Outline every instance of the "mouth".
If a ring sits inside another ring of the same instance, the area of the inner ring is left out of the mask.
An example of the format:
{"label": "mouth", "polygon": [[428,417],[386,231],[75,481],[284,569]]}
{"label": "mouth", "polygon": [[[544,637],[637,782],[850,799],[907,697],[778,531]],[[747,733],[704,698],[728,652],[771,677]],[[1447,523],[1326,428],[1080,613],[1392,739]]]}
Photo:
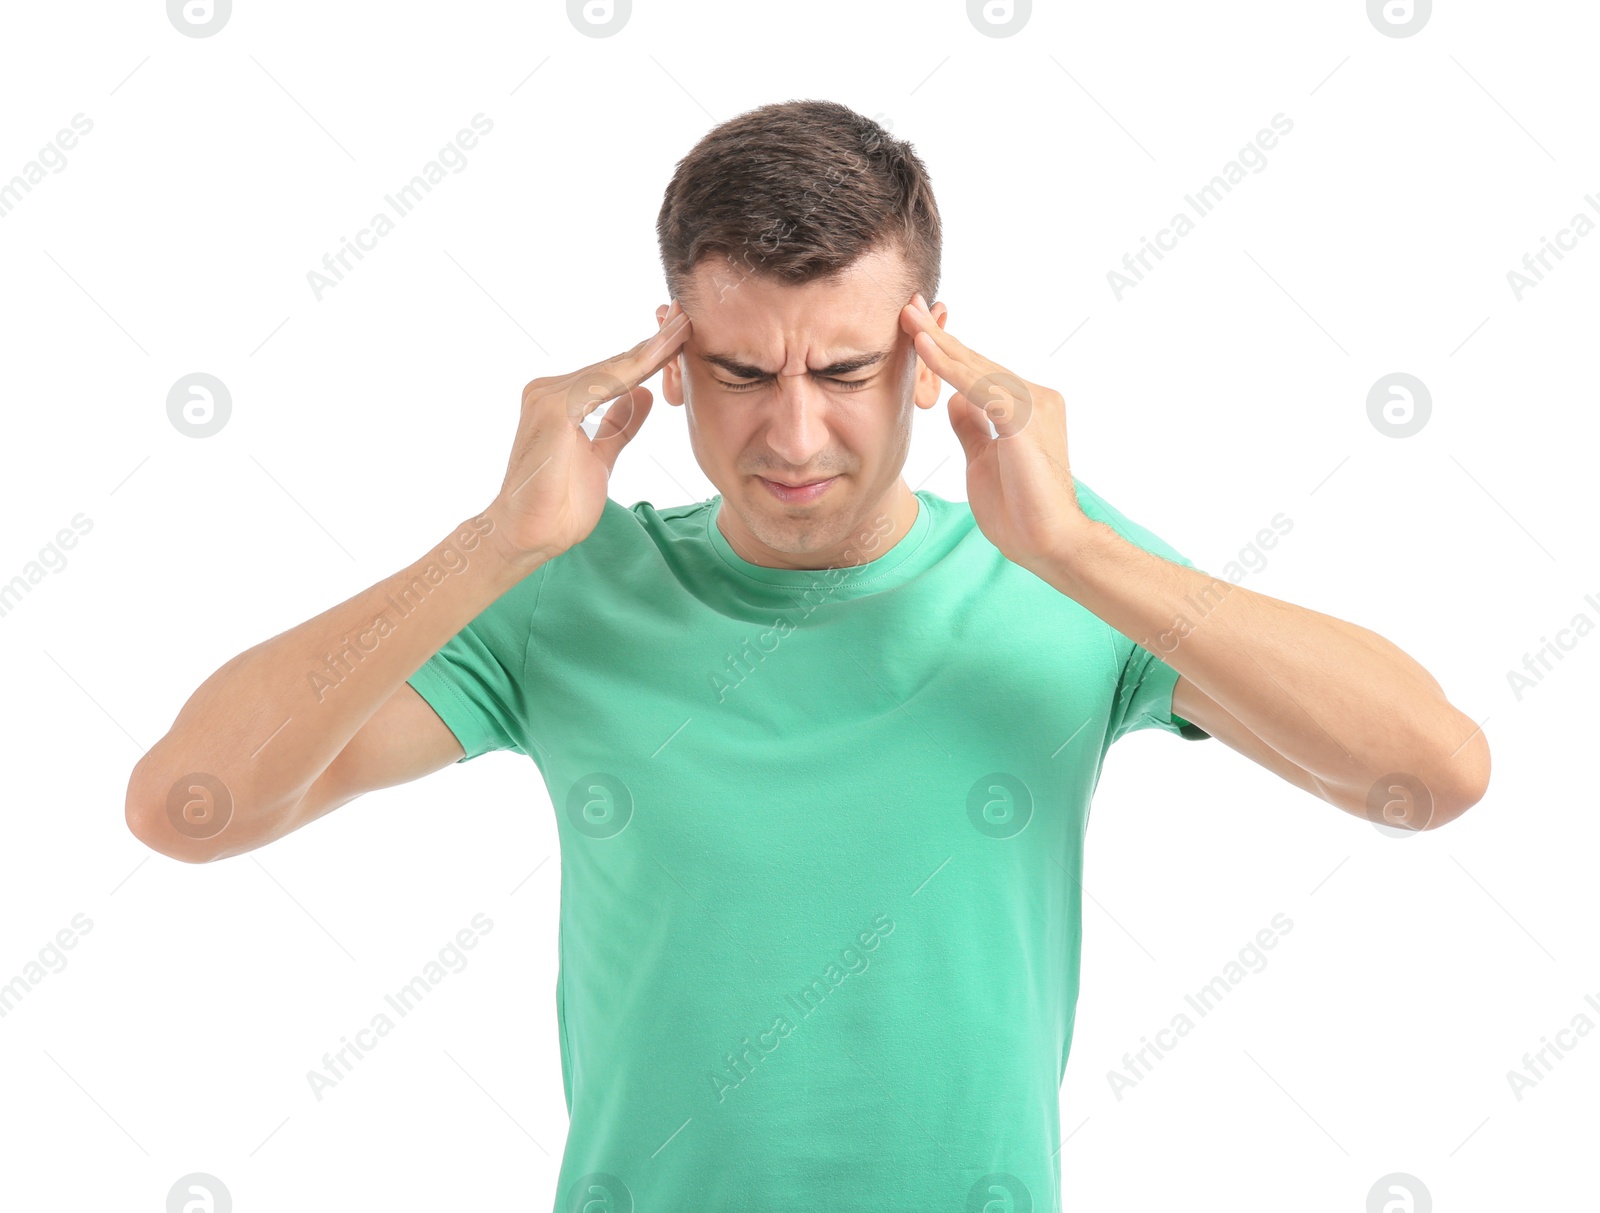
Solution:
{"label": "mouth", "polygon": [[827,492],[839,477],[838,476],[812,481],[792,484],[756,476],[770,493],[784,504],[805,504],[818,499]]}

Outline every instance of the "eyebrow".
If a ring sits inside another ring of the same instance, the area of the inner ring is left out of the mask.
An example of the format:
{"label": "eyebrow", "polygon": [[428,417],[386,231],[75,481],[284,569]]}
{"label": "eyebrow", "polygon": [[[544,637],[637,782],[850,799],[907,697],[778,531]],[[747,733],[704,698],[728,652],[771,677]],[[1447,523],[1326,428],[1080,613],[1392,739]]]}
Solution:
{"label": "eyebrow", "polygon": [[[890,351],[886,350],[858,355],[809,371],[813,374],[826,377],[834,377],[846,374],[878,364],[889,356]],[[701,359],[720,368],[735,377],[754,379],[773,377],[770,373],[726,355],[716,354],[700,354]]]}

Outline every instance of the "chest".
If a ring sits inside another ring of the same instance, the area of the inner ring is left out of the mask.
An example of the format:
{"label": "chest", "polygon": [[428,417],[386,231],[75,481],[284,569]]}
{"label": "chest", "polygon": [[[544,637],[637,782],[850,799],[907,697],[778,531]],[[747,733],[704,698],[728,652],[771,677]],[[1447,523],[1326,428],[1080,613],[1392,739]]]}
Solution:
{"label": "chest", "polygon": [[1084,803],[1097,777],[1119,662],[1109,631],[1073,604],[1028,603],[993,595],[933,602],[891,593],[808,607],[804,602],[748,617],[679,609],[604,613],[530,655],[531,728],[543,751],[540,764],[563,831],[588,840],[627,828],[655,832],[676,851],[752,866],[827,854],[828,847],[889,849],[908,834],[968,842],[973,830],[1001,836],[1068,817]]}

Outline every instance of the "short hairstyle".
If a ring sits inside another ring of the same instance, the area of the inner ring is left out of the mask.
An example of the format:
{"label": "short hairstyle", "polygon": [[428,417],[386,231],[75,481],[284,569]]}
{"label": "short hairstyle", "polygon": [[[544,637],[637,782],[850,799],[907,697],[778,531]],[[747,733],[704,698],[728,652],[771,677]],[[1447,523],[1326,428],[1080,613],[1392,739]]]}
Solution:
{"label": "short hairstyle", "polygon": [[907,290],[919,290],[930,303],[936,298],[940,269],[941,223],[926,167],[907,141],[896,139],[880,124],[839,103],[823,100],[794,100],[753,108],[713,128],[678,162],[658,214],[657,233],[667,286],[674,299],[690,289],[690,274],[707,257],[726,256],[732,284],[754,275],[793,285],[836,276],[870,250],[882,246],[898,248],[909,267]]}

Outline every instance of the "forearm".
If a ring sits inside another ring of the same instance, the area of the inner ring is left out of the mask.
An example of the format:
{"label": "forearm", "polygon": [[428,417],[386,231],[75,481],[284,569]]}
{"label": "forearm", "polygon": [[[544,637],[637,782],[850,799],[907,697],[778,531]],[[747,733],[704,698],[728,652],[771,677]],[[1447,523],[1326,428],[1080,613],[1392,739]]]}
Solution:
{"label": "forearm", "polygon": [[1487,744],[1471,719],[1450,704],[1436,680],[1418,663],[1389,641],[1365,628],[1237,586],[1146,552],[1098,521],[1088,520],[1075,539],[1036,574],[1161,659],[1285,758],[1308,771],[1327,788],[1330,799],[1347,806],[1362,802],[1376,779],[1399,771],[1420,778],[1443,804],[1470,803],[1487,774]]}
{"label": "forearm", "polygon": [[516,583],[537,569],[539,560],[507,556],[495,541],[493,522],[486,513],[465,521],[416,562],[322,613],[233,657],[195,689],[168,731],[135,766],[128,790],[129,813],[162,818],[175,781],[200,772],[215,778],[228,791],[231,813],[247,835],[252,817],[264,821],[290,811],[365,722],[445,642]]}

